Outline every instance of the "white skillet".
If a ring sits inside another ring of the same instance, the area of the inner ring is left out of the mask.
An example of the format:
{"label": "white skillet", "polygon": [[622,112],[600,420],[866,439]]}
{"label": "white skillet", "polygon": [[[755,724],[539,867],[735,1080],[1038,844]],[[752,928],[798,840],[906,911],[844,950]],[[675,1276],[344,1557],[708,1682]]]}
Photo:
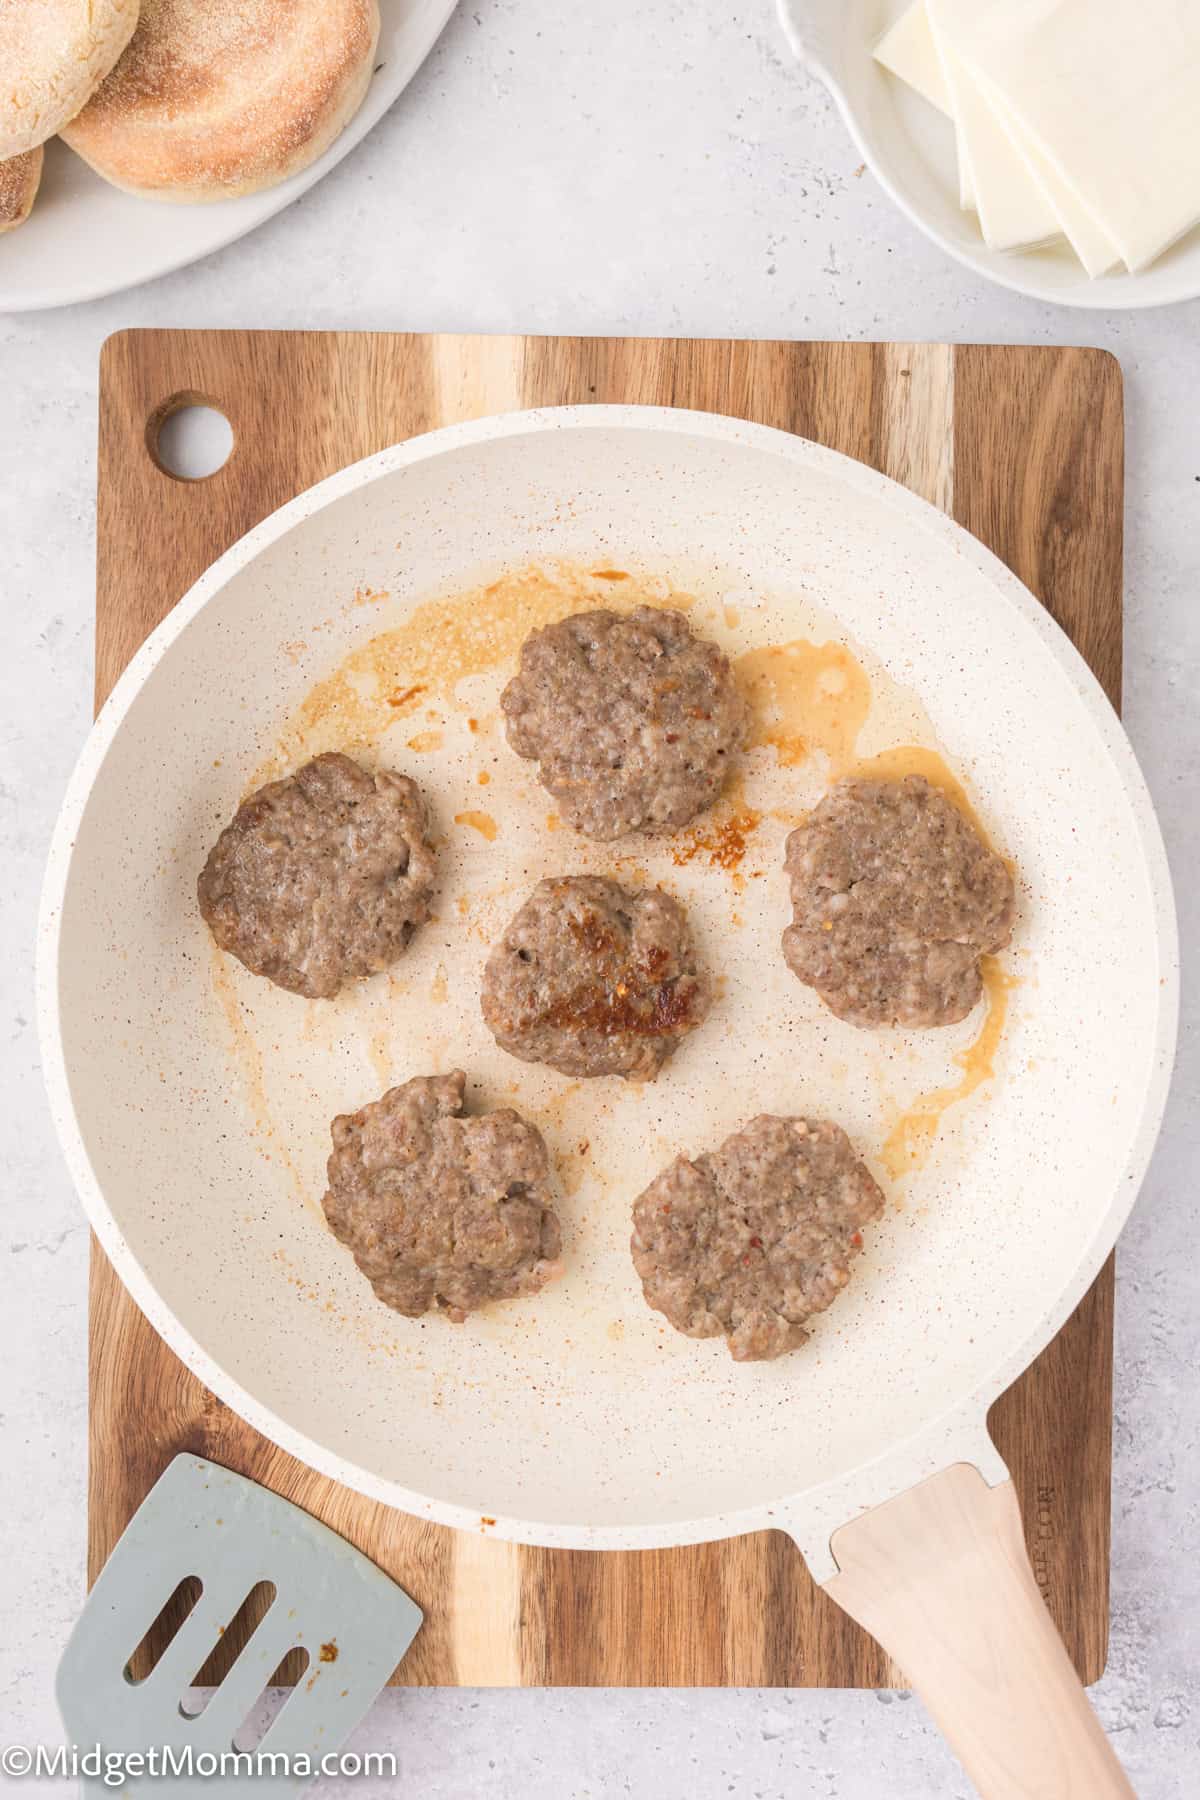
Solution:
{"label": "white skillet", "polygon": [[[40,1019],[49,1096],[70,1167],[104,1249],[153,1325],[202,1380],[268,1437],[330,1476],[411,1513],[529,1543],[633,1550],[778,1527],[792,1534],[819,1580],[897,1656],[987,1795],[1100,1796],[1125,1790],[1028,1572],[1010,1483],[984,1427],[988,1406],[1049,1339],[1094,1279],[1134,1200],[1161,1117],[1176,1027],[1176,941],[1168,873],[1152,809],[1125,736],[1090,672],[1042,608],[982,545],[901,487],[834,453],[769,429],[684,411],[597,406],[490,418],[409,441],[338,474],[272,516],[219,560],[137,654],[102,713],[72,779],[50,857],[39,938]],[[653,1087],[571,1082],[504,1057],[481,1026],[476,995],[487,942],[539,874],[625,862],[547,826],[547,799],[493,722],[520,630],[486,582],[505,571],[564,561],[616,594],[613,570],[693,591],[695,623],[732,649],[833,635],[855,645],[878,697],[859,749],[933,731],[1022,877],[1021,919],[1006,966],[1019,982],[987,1092],[951,1112],[927,1167],[899,1184],[850,1286],[803,1350],[773,1364],[734,1367],[720,1343],[684,1340],[643,1306],[626,1250],[630,1199],[677,1148],[695,1153],[762,1108],[838,1116],[876,1164],[893,1111],[949,1073],[978,1020],[945,1035],[862,1034],[833,1020],[783,969],[776,943],[788,910],[778,865],[788,812],[821,789],[820,767],[777,768],[772,750],[751,757],[745,798],[767,814],[737,882],[700,856],[680,867],[662,847],[624,846],[636,874],[682,892],[725,989],[715,1014]],[[397,971],[320,1008],[216,962],[194,908],[194,877],[217,829],[284,737],[282,759],[350,738],[384,703],[360,668],[334,712],[299,737],[284,730],[315,683],[381,630],[396,630],[430,689],[389,731],[379,752],[422,779],[444,838],[440,910]],[[568,1276],[547,1294],[456,1327],[400,1319],[375,1303],[318,1214],[329,1117],[410,1073],[464,1065],[478,1104],[516,1104],[541,1124],[563,1174]],[[484,582],[467,607],[414,615],[420,603]],[[442,663],[477,669],[493,664],[439,693]]]}
{"label": "white skillet", "polygon": [[1006,288],[1050,303],[1108,311],[1145,309],[1192,299],[1200,292],[1200,231],[1192,231],[1147,269],[1133,276],[1122,270],[1092,280],[1064,243],[1025,251],[993,251],[983,242],[975,215],[960,209],[953,129],[950,122],[876,63],[872,52],[889,25],[904,12],[909,0],[775,0],[784,34],[800,63],[823,83],[835,100],[859,153],[894,203],[928,237],[959,262]]}

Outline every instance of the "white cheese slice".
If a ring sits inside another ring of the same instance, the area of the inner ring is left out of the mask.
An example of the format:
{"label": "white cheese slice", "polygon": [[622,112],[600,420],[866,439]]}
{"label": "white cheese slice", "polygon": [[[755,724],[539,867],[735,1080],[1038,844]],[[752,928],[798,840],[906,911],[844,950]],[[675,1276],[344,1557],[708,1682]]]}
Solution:
{"label": "white cheese slice", "polygon": [[1013,0],[1002,6],[983,0],[927,0],[934,30],[986,88],[993,88],[1065,187],[1112,240],[1131,271],[1141,269],[1200,220],[1200,4],[1195,0]]}
{"label": "white cheese slice", "polygon": [[1015,153],[1019,155],[1050,200],[1063,232],[1089,277],[1098,278],[1121,263],[1120,253],[1112,240],[1082,204],[1077,195],[1062,179],[1058,172],[1029,137],[995,90],[987,90],[986,96],[997,119],[1011,140]]}
{"label": "white cheese slice", "polygon": [[1061,234],[1061,222],[1045,190],[1018,153],[1012,141],[969,72],[950,45],[940,38],[935,13],[932,18],[934,40],[941,56],[960,145],[966,156],[981,232],[989,249],[1005,251],[1044,243]]}
{"label": "white cheese slice", "polygon": [[917,0],[895,22],[878,43],[874,51],[874,58],[946,115],[952,117],[952,106],[942,69],[941,59],[934,41],[924,0]]}
{"label": "white cheese slice", "polygon": [[883,36],[873,53],[876,60],[955,123],[960,205],[964,211],[974,207],[968,158],[959,131],[939,52],[934,40],[924,0],[915,0]]}

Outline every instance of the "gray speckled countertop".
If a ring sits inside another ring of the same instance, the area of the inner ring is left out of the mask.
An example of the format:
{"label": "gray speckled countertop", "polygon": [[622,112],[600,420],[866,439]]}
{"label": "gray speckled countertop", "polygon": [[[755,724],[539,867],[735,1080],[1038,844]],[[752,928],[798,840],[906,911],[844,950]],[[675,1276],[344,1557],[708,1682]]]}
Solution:
{"label": "gray speckled countertop", "polygon": [[[865,173],[827,96],[792,67],[767,0],[732,9],[713,0],[609,0],[593,9],[527,0],[466,0],[416,82],[364,145],[292,209],[209,261],[116,299],[66,311],[0,320],[0,1002],[0,1150],[4,1169],[1,1510],[6,1548],[0,1572],[0,1715],[8,1741],[59,1741],[51,1675],[83,1593],[86,1229],[52,1138],[40,1089],[29,974],[36,898],[50,825],[90,716],[96,371],[101,341],[129,324],[950,339],[1103,344],[1122,361],[1128,412],[1126,720],[1161,813],[1178,886],[1185,955],[1184,1027],[1176,1085],[1160,1147],[1119,1256],[1112,1648],[1108,1671],[1093,1697],[1140,1795],[1158,1800],[1195,1793],[1200,1779],[1200,1405],[1200,1267],[1194,1229],[1200,1066],[1191,947],[1200,935],[1193,886],[1200,874],[1200,550],[1200,305],[1143,314],[1068,313],[994,289],[944,258],[899,216]],[[439,1692],[388,1694],[356,1735],[357,1747],[395,1747],[405,1790],[438,1800],[490,1793],[539,1800],[654,1793],[659,1800],[951,1798],[971,1791],[917,1702],[906,1695],[826,1692]],[[372,1800],[388,1783],[326,1783]]]}

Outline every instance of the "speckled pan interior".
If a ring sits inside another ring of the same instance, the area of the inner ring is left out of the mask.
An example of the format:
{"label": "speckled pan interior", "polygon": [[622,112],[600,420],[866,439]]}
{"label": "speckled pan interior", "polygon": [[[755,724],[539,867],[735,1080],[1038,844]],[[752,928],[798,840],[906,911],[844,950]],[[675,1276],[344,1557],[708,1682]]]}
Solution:
{"label": "speckled pan interior", "polygon": [[[41,940],[42,1020],[50,1094],[75,1179],[105,1248],[151,1320],[202,1378],[271,1437],[329,1473],[405,1508],[535,1541],[636,1546],[784,1523],[811,1549],[838,1515],[961,1455],[985,1461],[982,1414],[1084,1291],[1131,1205],[1160,1114],[1174,1031],[1174,927],[1164,859],[1147,796],[1119,727],[1083,664],[1029,595],[979,544],[896,485],[834,454],[770,430],[699,415],[597,407],[488,420],[401,445],[306,494],[228,552],[136,657],[101,718],[69,791],[48,874]],[[1015,983],[990,1082],[947,1112],[926,1165],[896,1180],[882,1161],[888,1133],[916,1096],[954,1081],[981,1019],[939,1034],[866,1034],[835,1021],[781,963],[783,837],[829,774],[821,753],[782,766],[775,747],[753,750],[731,802],[684,844],[588,846],[556,822],[532,769],[509,752],[495,710],[516,642],[504,578],[532,568],[528,592],[563,591],[567,601],[685,596],[694,625],[737,654],[800,639],[850,646],[872,685],[859,755],[910,742],[940,747],[1019,877],[1019,926],[1002,966]],[[330,1118],[413,1073],[465,1068],[472,1106],[515,1105],[542,1127],[560,1173],[567,1277],[546,1294],[456,1326],[399,1318],[377,1303],[319,1214]],[[281,993],[214,953],[195,907],[194,881],[211,841],[251,782],[335,742],[414,774],[428,792],[442,849],[438,912],[396,970],[324,1004]],[[721,1343],[681,1338],[644,1306],[627,1251],[631,1199],[675,1152],[700,1152],[759,1110],[831,1115],[846,1125],[890,1198],[848,1289],[802,1350],[770,1365],[734,1366]],[[477,990],[487,946],[537,877],[583,868],[660,881],[686,900],[722,991],[711,1017],[652,1086],[576,1081],[507,1058],[481,1024]],[[739,865],[722,868],[720,830],[757,814]],[[388,631],[422,677],[361,648]]]}

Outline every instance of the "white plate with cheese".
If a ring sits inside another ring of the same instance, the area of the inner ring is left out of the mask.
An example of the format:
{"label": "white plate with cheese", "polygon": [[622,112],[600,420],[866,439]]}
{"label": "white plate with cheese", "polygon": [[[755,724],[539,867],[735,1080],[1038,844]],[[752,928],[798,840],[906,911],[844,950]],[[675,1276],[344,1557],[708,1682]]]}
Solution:
{"label": "white plate with cheese", "polygon": [[398,97],[421,66],[454,9],[457,0],[380,0],[381,29],[373,77],[361,106],[339,137],[317,161],[277,186],[236,198],[196,206],[135,197],[107,183],[59,140],[48,143],[42,184],[29,220],[0,239],[0,313],[37,310],[97,299],[163,275],[219,250],[272,217],[303,194],[362,140]]}
{"label": "white plate with cheese", "polygon": [[912,222],[956,259],[1006,287],[1044,301],[1104,310],[1136,309],[1184,301],[1200,294],[1200,6],[1189,0],[1021,0],[999,7],[981,0],[777,0],[784,31],[801,62],[830,89],[870,170]]}

